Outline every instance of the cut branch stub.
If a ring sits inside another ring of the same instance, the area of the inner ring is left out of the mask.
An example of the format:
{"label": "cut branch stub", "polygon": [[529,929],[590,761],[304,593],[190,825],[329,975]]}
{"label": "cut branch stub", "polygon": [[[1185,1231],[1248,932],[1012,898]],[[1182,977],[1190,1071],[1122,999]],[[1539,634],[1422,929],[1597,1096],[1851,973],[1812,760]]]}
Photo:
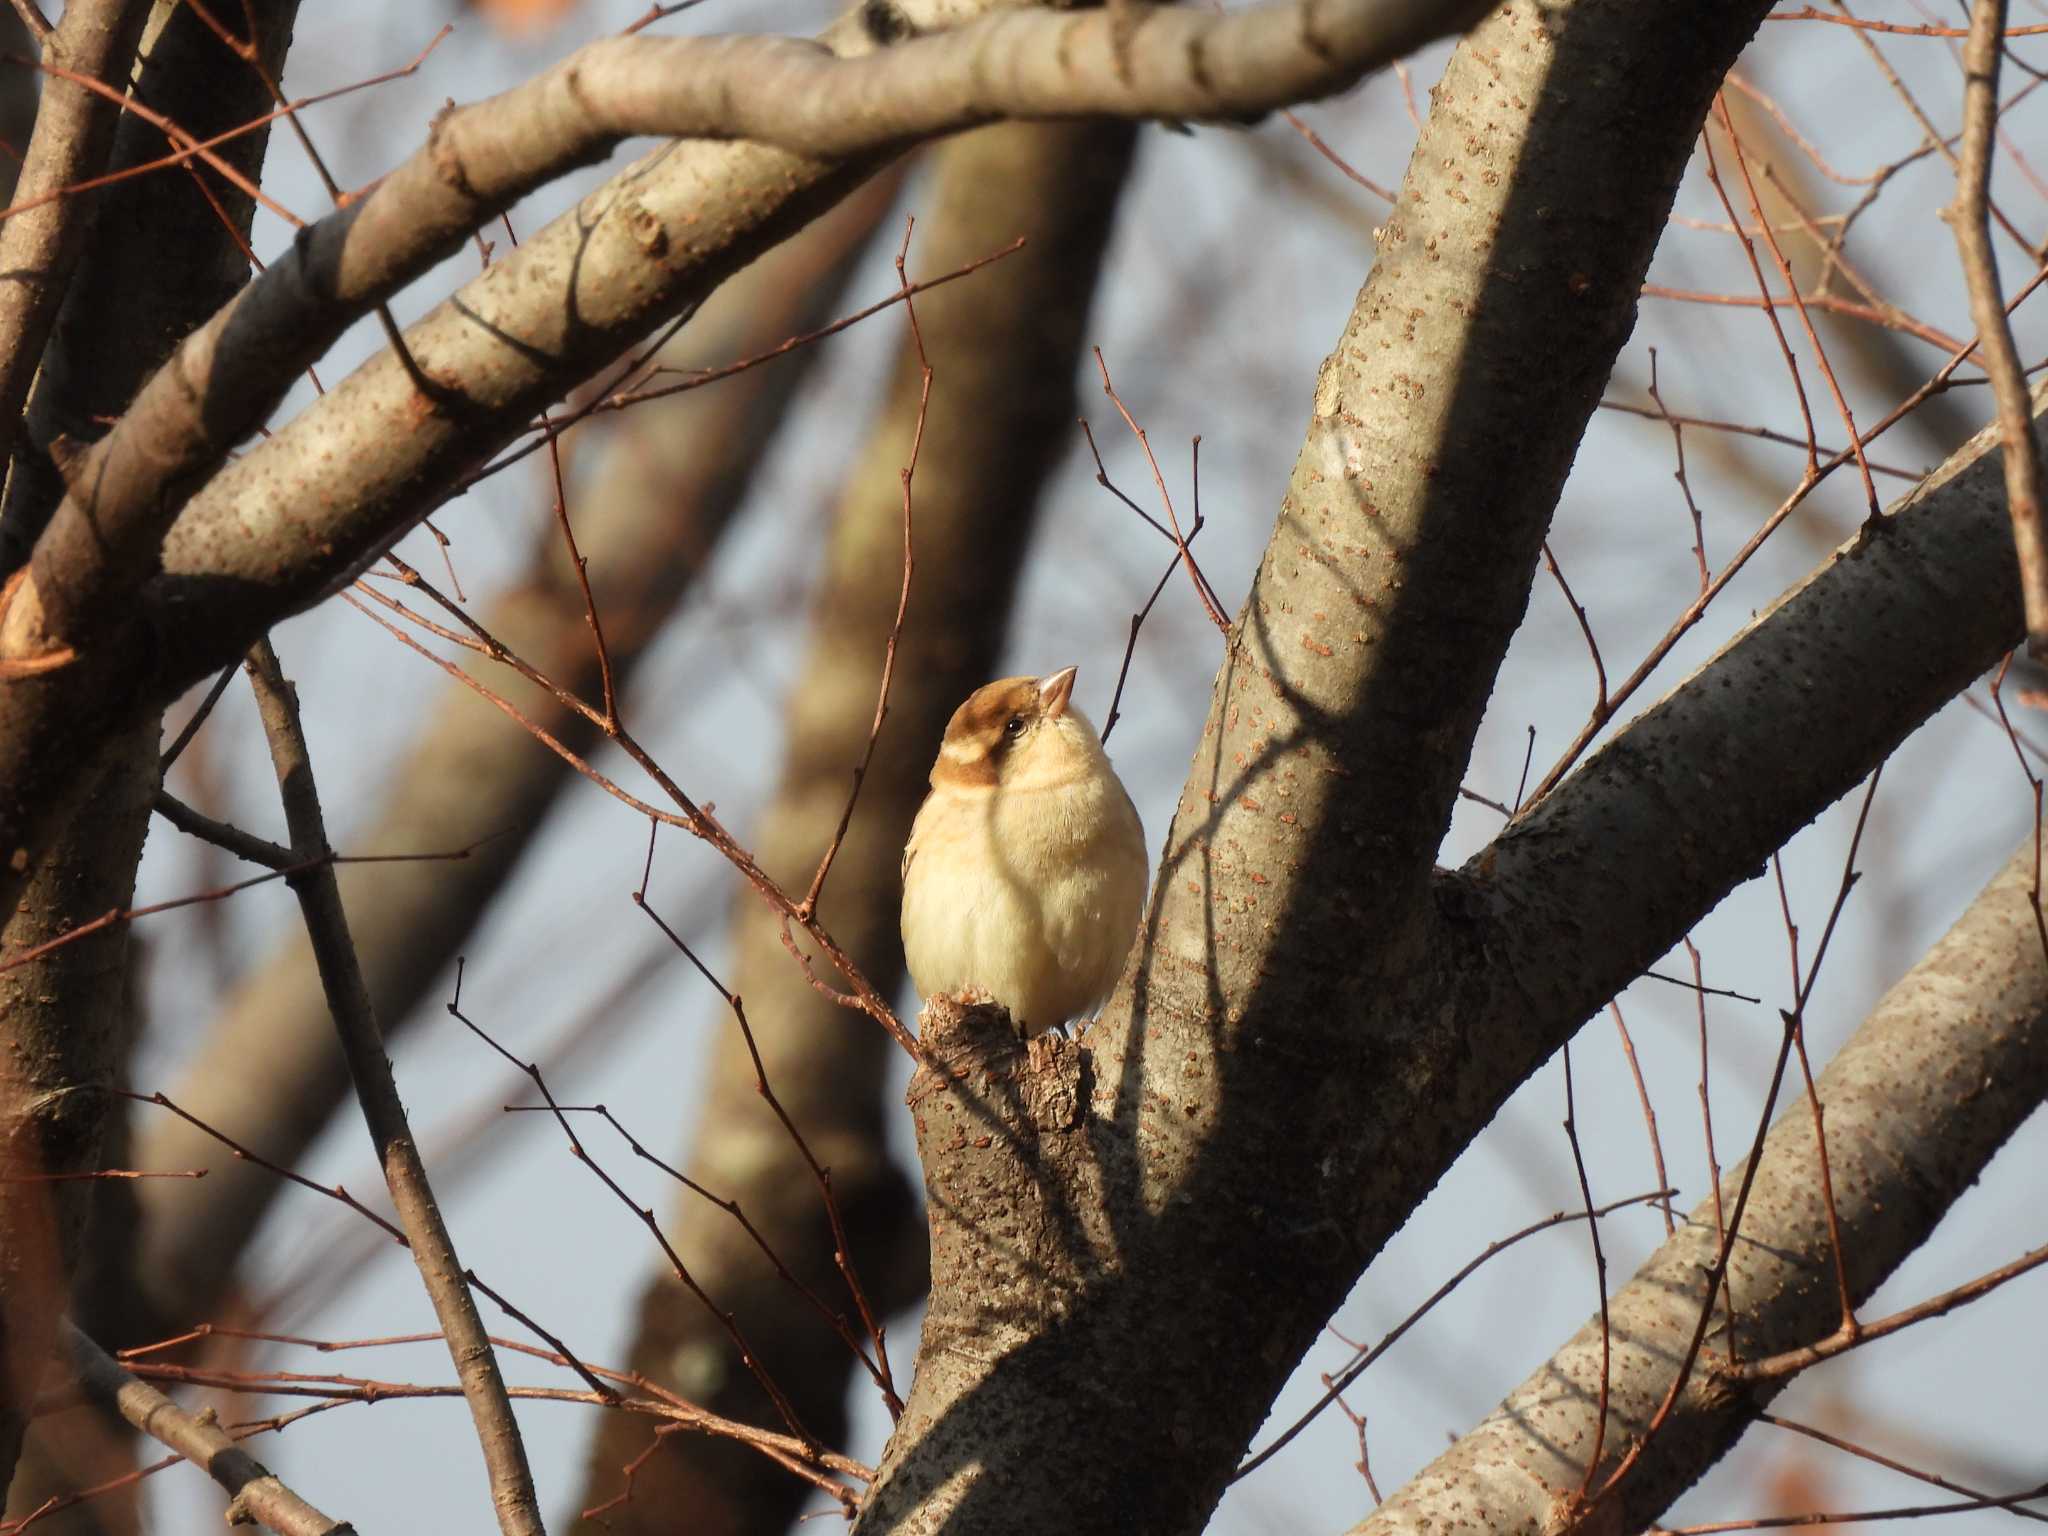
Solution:
{"label": "cut branch stub", "polygon": [[921,1017],[921,1038],[940,1070],[921,1065],[907,1091],[927,1188],[932,1250],[933,1298],[924,1348],[931,1349],[933,1327],[958,1328],[984,1354],[1037,1332],[1023,1314],[1056,1315],[1088,1283],[1096,1247],[1079,1224],[1102,1207],[1099,1179],[1082,1139],[1090,1057],[1085,1047],[1054,1034],[1025,1043],[1000,1005],[938,997]]}
{"label": "cut branch stub", "polygon": [[[907,1093],[925,1178],[931,1241],[932,1293],[923,1326],[916,1383],[887,1457],[897,1463],[934,1432],[950,1440],[964,1434],[1028,1435],[1030,1425],[1003,1422],[1014,1403],[986,1390],[988,1363],[1006,1357],[1005,1368],[1089,1373],[1096,1368],[1075,1352],[1029,1347],[1057,1335],[1112,1265],[1100,1169],[1090,1143],[1091,1054],[1084,1045],[1054,1034],[1024,1043],[1005,1010],[995,1004],[938,997],[929,1002],[919,1024],[929,1063],[917,1069]],[[897,1487],[890,1502],[916,1509],[935,1488]],[[1085,1386],[1076,1381],[1070,1402],[1086,1399]]]}

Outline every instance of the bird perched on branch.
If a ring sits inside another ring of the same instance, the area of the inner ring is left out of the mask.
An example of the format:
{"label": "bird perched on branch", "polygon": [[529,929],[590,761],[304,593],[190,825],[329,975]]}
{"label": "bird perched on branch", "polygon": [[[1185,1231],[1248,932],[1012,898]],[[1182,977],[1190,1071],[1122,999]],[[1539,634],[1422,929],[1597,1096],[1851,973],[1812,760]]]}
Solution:
{"label": "bird perched on branch", "polygon": [[923,997],[983,990],[1006,1008],[1028,1038],[1094,1010],[1114,986],[1136,933],[1147,883],[1143,829],[1132,801],[1108,760],[1092,725],[1071,700],[1077,668],[1071,666],[1043,678],[1011,677],[981,687],[952,715],[930,775],[930,791],[916,818],[903,857],[902,935],[908,970]]}

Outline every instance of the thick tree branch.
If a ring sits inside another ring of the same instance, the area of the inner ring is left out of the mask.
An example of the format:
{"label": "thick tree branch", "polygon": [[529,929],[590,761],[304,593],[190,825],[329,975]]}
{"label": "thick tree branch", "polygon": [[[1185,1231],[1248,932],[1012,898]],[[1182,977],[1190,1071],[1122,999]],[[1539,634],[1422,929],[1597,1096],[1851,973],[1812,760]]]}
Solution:
{"label": "thick tree branch", "polygon": [[[882,25],[871,7],[818,42],[773,38],[617,38],[593,44],[524,86],[437,122],[428,144],[367,196],[308,232],[267,275],[198,332],[74,475],[74,493],[36,549],[34,609],[18,608],[0,628],[0,649],[21,660],[83,641],[119,616],[118,599],[147,574],[186,489],[271,410],[292,378],[354,317],[434,262],[516,197],[638,134],[752,140],[815,161],[872,157],[916,140],[1009,116],[1240,116],[1331,91],[1484,13],[1477,0],[1275,0],[1236,16],[1160,9],[1135,26],[1102,10],[1080,16],[1032,10],[987,17],[952,34],[917,38],[871,53]],[[892,5],[888,26],[914,27],[914,14]]]}
{"label": "thick tree branch", "polygon": [[[83,245],[94,203],[66,191],[101,170],[112,148],[121,109],[118,101],[54,73],[47,77],[14,195],[16,205],[46,200],[11,215],[0,228],[0,423],[17,424]],[[151,0],[84,0],[66,6],[60,24],[44,38],[43,63],[120,88],[131,64]],[[12,570],[29,551],[0,544],[0,570]]]}
{"label": "thick tree branch", "polygon": [[298,897],[335,1025],[388,1189],[458,1373],[489,1471],[492,1499],[500,1528],[508,1536],[540,1536],[543,1531],[526,1454],[498,1364],[412,1137],[343,910],[296,698],[267,641],[256,647],[249,668],[280,788],[294,851],[304,860],[329,860],[289,880]]}
{"label": "thick tree branch", "polygon": [[[1883,999],[1818,1080],[1844,1263],[1859,1301],[1916,1248],[2048,1091],[2048,964],[2030,894],[2037,853],[2032,835],[1956,924]],[[1638,1531],[1713,1464],[1791,1376],[1749,1386],[1715,1370],[1734,1348],[1746,1360],[1827,1338],[1841,1322],[1813,1116],[1804,1102],[1789,1106],[1769,1136],[1727,1274],[1734,1326],[1720,1318],[1689,1384],[1591,1529]],[[1491,1536],[1539,1536],[1566,1521],[1594,1441],[1603,1356],[1597,1316],[1488,1417],[1354,1529],[1354,1536],[1394,1536],[1456,1527],[1462,1510],[1484,1507]],[[1715,1202],[1709,1199],[1610,1302],[1612,1367],[1603,1465],[1611,1469],[1645,1431],[1667,1394],[1707,1300],[1704,1283],[1720,1245]],[[1723,1180],[1728,1210],[1743,1178],[1739,1167]]]}
{"label": "thick tree branch", "polygon": [[353,1536],[354,1527],[325,1516],[267,1470],[210,1419],[182,1410],[159,1390],[135,1377],[67,1320],[63,1325],[64,1340],[86,1393],[144,1433],[207,1472],[231,1497],[224,1517],[230,1526],[260,1524],[280,1536]]}
{"label": "thick tree branch", "polygon": [[1462,1079],[1478,1053],[1440,990],[1432,959],[1430,873],[1496,666],[1524,609],[1537,552],[1578,439],[1633,319],[1638,286],[1714,88],[1764,12],[1762,4],[1656,6],[1583,0],[1503,8],[1463,42],[1442,79],[1368,283],[1318,381],[1310,430],[1221,675],[1173,829],[1135,975],[1073,1054],[1034,1064],[967,1030],[957,1079],[923,1072],[914,1091],[934,1220],[934,1283],[912,1396],[858,1531],[1197,1529],[1279,1386],[1370,1257],[1485,1117]]}
{"label": "thick tree branch", "polygon": [[[1588,1016],[1663,954],[1734,887],[1759,873],[1773,850],[1875,768],[1916,726],[1993,664],[2022,632],[2018,584],[2001,479],[2000,430],[1980,432],[1924,483],[1780,599],[1688,680],[1634,722],[1440,890],[1445,951],[1469,1017],[1487,1020],[1486,1070],[1472,1074],[1473,1088],[1498,1102]],[[1787,733],[1797,731],[1803,750],[1787,752]]]}
{"label": "thick tree branch", "polygon": [[[0,1251],[8,1261],[0,1267],[0,1490],[10,1488],[26,1430],[35,1433],[28,1411],[56,1345],[58,1323],[95,1232],[92,1218],[111,1204],[96,1180],[40,1182],[40,1176],[99,1168],[115,1117],[113,1092],[134,1039],[127,934],[118,927],[87,935],[0,974]],[[116,739],[88,776],[94,781],[83,815],[60,837],[6,923],[0,960],[14,961],[106,911],[132,903],[135,872],[148,829],[156,733],[145,724]]]}

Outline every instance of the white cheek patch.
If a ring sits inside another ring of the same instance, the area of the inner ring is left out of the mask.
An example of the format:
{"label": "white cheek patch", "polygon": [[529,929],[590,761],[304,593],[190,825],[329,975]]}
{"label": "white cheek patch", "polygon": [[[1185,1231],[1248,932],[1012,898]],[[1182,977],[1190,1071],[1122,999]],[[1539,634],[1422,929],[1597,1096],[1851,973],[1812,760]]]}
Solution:
{"label": "white cheek patch", "polygon": [[979,760],[987,754],[975,743],[966,743],[948,740],[941,743],[940,756],[955,763],[971,763]]}

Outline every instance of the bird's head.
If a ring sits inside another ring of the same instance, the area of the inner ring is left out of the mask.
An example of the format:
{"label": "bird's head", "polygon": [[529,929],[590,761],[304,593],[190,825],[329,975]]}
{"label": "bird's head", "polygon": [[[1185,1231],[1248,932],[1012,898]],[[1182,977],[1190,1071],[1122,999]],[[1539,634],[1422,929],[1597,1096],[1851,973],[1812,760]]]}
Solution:
{"label": "bird's head", "polygon": [[977,690],[956,710],[947,727],[930,778],[934,787],[1006,789],[1055,788],[1089,775],[1105,760],[1093,726],[1070,700],[1078,668],[1070,666],[1044,677],[1013,677],[992,682]]}

